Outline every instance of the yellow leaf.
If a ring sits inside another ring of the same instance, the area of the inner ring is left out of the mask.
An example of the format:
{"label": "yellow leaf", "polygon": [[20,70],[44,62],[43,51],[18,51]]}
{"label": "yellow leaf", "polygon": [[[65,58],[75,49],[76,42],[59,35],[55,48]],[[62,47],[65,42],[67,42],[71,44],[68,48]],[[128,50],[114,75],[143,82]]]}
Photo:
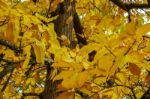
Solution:
{"label": "yellow leaf", "polygon": [[115,71],[113,70],[112,72],[112,69],[115,69],[115,65],[113,68],[114,57],[113,56],[109,54],[110,55],[106,55],[100,58],[98,62],[98,69],[104,70],[107,71],[102,74],[106,76],[109,75],[113,72]]}
{"label": "yellow leaf", "polygon": [[59,96],[55,98],[58,99],[74,99],[74,92],[62,92],[64,93],[59,94]]}
{"label": "yellow leaf", "polygon": [[126,29],[127,34],[132,35],[134,35],[136,30],[136,23],[133,21],[131,21],[131,22],[127,24]]}
{"label": "yellow leaf", "polygon": [[50,7],[51,11],[54,11],[58,5],[61,1],[62,0],[54,0],[51,5],[51,9]]}
{"label": "yellow leaf", "polygon": [[95,34],[90,37],[89,38],[90,41],[93,41],[104,44],[105,41],[106,43],[107,38],[106,40],[106,35],[105,35],[101,33],[97,34]]}
{"label": "yellow leaf", "polygon": [[54,67],[71,67],[73,66],[69,63],[64,61],[59,61],[61,62],[55,62],[51,65]]}
{"label": "yellow leaf", "polygon": [[147,49],[150,50],[150,39],[148,42]]}
{"label": "yellow leaf", "polygon": [[50,42],[51,46],[50,51],[51,52],[55,54],[56,53],[59,48],[60,50],[60,45],[58,40],[57,39],[57,35],[55,31],[54,30],[54,24],[50,23],[52,24],[49,24],[47,30],[49,34],[50,38],[49,44]]}
{"label": "yellow leaf", "polygon": [[121,73],[117,73],[115,77],[116,77],[116,82],[117,84],[121,84],[124,85],[126,83],[127,79],[126,73],[124,72],[119,72]]}
{"label": "yellow leaf", "polygon": [[101,57],[105,55],[105,54],[109,52],[105,49],[107,48],[102,47],[104,48],[102,48],[99,50],[97,52],[94,58],[94,63],[97,63]]}
{"label": "yellow leaf", "polygon": [[125,60],[125,56],[123,55],[119,55],[121,56],[118,56],[114,62],[114,65],[110,68],[109,73],[109,75],[113,75],[116,71],[118,68],[118,67],[122,68],[124,65]]}
{"label": "yellow leaf", "polygon": [[138,37],[140,37],[144,35],[149,32],[150,32],[150,23],[146,24],[143,25],[138,27],[136,31],[137,38]]}
{"label": "yellow leaf", "polygon": [[29,63],[30,59],[31,51],[30,53],[31,47],[32,46],[28,46],[24,48],[23,51],[26,56],[25,60],[23,64],[23,68],[26,69]]}
{"label": "yellow leaf", "polygon": [[55,16],[50,18],[49,17],[48,22],[50,22],[58,18],[58,16]]}
{"label": "yellow leaf", "polygon": [[74,71],[79,72],[81,72],[83,69],[83,67],[80,63],[74,62],[69,63],[71,64],[74,70]]}
{"label": "yellow leaf", "polygon": [[65,47],[63,47],[59,49],[56,48],[54,52],[53,52],[55,55],[55,59],[54,57],[55,62],[65,61],[66,62],[70,63],[74,61],[74,59],[70,56],[69,49],[68,48],[64,46]]}
{"label": "yellow leaf", "polygon": [[90,69],[90,67],[88,72],[93,76],[105,76],[106,74],[106,70],[102,68],[98,68]]}
{"label": "yellow leaf", "polygon": [[3,67],[0,67],[0,72],[1,72],[5,69]]}
{"label": "yellow leaf", "polygon": [[28,84],[35,85],[36,82],[34,78],[28,78],[26,82]]}
{"label": "yellow leaf", "polygon": [[36,62],[39,63],[44,64],[45,50],[45,46],[44,42],[36,40],[36,44],[33,45],[34,50],[36,57]]}
{"label": "yellow leaf", "polygon": [[0,8],[3,9],[8,9],[9,7],[7,3],[3,2],[2,1],[4,0],[0,0]]}
{"label": "yellow leaf", "polygon": [[31,24],[31,20],[29,16],[28,15],[24,15],[23,18],[22,24],[24,24],[26,26],[31,27],[32,25]]}
{"label": "yellow leaf", "polygon": [[86,61],[84,61],[83,60],[82,65],[84,68],[84,69],[88,69],[90,66],[90,62]]}
{"label": "yellow leaf", "polygon": [[97,7],[100,3],[100,0],[95,0],[95,4]]}
{"label": "yellow leaf", "polygon": [[78,74],[77,81],[78,86],[80,87],[88,80],[89,76],[88,72],[86,71],[82,71],[84,72],[81,72]]}
{"label": "yellow leaf", "polygon": [[55,76],[53,80],[54,80],[67,79],[73,75],[74,71],[62,71],[57,75]]}
{"label": "yellow leaf", "polygon": [[75,88],[79,87],[77,83],[77,74],[76,73],[74,74],[70,77],[66,79],[65,78],[62,82],[62,86],[67,89],[74,88]]}
{"label": "yellow leaf", "polygon": [[39,26],[42,22],[35,16],[29,16],[29,18],[30,18],[32,23],[35,24],[39,24]]}
{"label": "yellow leaf", "polygon": [[89,43],[89,44],[81,48],[79,52],[79,56],[80,55],[84,56],[82,55],[89,55],[87,54],[93,51],[93,50],[97,51],[101,46],[100,44],[94,43]]}
{"label": "yellow leaf", "polygon": [[95,78],[94,81],[96,84],[102,84],[106,82],[107,78],[105,77],[97,77],[99,78]]}
{"label": "yellow leaf", "polygon": [[45,17],[37,13],[36,14],[37,18],[39,18],[39,19],[44,21],[47,22],[48,22],[48,19]]}

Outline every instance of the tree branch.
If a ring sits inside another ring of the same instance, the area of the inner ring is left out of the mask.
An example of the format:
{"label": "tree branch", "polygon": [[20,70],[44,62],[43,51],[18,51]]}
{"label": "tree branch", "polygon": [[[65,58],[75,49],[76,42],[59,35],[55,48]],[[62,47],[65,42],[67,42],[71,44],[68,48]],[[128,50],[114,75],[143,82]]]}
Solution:
{"label": "tree branch", "polygon": [[144,93],[140,99],[150,99],[150,86],[147,91]]}
{"label": "tree branch", "polygon": [[15,69],[13,69],[10,74],[8,78],[3,87],[1,90],[2,93],[6,88],[8,84],[10,79],[12,76],[13,70]]}
{"label": "tree branch", "polygon": [[0,45],[1,45],[5,46],[12,50],[16,53],[22,53],[22,49],[21,49],[15,45],[8,41],[3,39],[0,39]]}
{"label": "tree branch", "polygon": [[87,43],[86,38],[81,36],[82,34],[83,36],[83,28],[80,22],[80,21],[79,17],[77,13],[74,14],[74,19],[73,20],[75,33],[78,40],[78,44],[80,44],[80,43],[84,45],[88,44]]}
{"label": "tree branch", "polygon": [[37,93],[23,93],[21,99],[24,99],[24,97],[29,96],[37,96],[37,97],[41,96]]}
{"label": "tree branch", "polygon": [[135,8],[136,9],[138,9],[147,8],[145,9],[150,8],[150,5],[146,4],[141,4],[129,3],[131,4],[127,3],[123,3],[122,1],[118,0],[109,0],[112,2],[116,5],[122,9],[126,11],[128,11]]}

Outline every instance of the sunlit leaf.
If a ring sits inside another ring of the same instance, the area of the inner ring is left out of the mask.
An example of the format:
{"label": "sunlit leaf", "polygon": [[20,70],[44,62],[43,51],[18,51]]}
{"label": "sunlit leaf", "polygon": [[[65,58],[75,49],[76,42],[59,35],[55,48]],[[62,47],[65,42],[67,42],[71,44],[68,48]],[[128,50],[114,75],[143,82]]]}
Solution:
{"label": "sunlit leaf", "polygon": [[44,42],[42,42],[36,41],[36,44],[33,45],[34,50],[36,57],[36,61],[37,63],[41,63],[44,64],[44,60],[45,52],[45,46]]}
{"label": "sunlit leaf", "polygon": [[27,68],[30,60],[31,51],[30,53],[31,47],[32,46],[28,46],[24,48],[24,53],[26,56],[25,60],[23,64],[23,68]]}
{"label": "sunlit leaf", "polygon": [[29,79],[25,82],[28,84],[35,85],[36,82],[34,78],[27,78]]}
{"label": "sunlit leaf", "polygon": [[54,80],[67,79],[73,75],[74,71],[62,71],[62,72],[55,76]]}
{"label": "sunlit leaf", "polygon": [[127,77],[125,73],[121,72],[122,73],[117,73],[116,76],[116,80],[118,81],[115,81],[119,84],[123,84],[124,85],[127,81]]}
{"label": "sunlit leaf", "polygon": [[144,35],[150,31],[150,23],[146,24],[143,25],[138,27],[136,31],[137,38],[138,37],[140,37]]}
{"label": "sunlit leaf", "polygon": [[130,35],[134,35],[136,30],[136,23],[133,21],[131,21],[131,22],[127,24],[126,29],[126,33]]}
{"label": "sunlit leaf", "polygon": [[75,73],[70,77],[68,78],[63,80],[62,82],[62,86],[65,88],[69,89],[70,88],[75,88],[79,87],[77,81],[77,75],[79,75]]}
{"label": "sunlit leaf", "polygon": [[88,80],[89,76],[88,72],[86,71],[82,71],[84,72],[80,72],[78,75],[78,78],[77,83],[80,87],[81,86]]}

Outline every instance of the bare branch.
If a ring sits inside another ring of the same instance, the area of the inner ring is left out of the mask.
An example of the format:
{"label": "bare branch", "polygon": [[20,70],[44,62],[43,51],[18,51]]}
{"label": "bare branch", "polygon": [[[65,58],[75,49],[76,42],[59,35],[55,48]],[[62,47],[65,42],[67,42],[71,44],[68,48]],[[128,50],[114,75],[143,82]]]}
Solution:
{"label": "bare branch", "polygon": [[13,69],[10,74],[8,78],[3,87],[1,90],[2,93],[6,88],[8,84],[10,79],[12,76],[13,70],[15,69]]}
{"label": "bare branch", "polygon": [[109,0],[112,2],[122,9],[126,11],[128,11],[135,8],[136,9],[140,9],[147,8],[145,9],[150,8],[150,5],[146,4],[137,4],[133,3],[129,4],[130,3],[124,3],[119,0]]}
{"label": "bare branch", "polygon": [[0,45],[1,45],[5,46],[12,50],[16,53],[22,53],[22,49],[21,49],[15,45],[8,41],[3,39],[0,39]]}

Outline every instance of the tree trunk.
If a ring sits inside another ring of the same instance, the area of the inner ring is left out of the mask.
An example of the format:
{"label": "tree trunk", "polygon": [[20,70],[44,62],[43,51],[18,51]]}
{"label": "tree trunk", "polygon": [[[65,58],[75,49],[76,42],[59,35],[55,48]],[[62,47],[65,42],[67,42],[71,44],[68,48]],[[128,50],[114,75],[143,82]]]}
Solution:
{"label": "tree trunk", "polygon": [[[61,13],[57,13],[59,14],[59,17],[55,20],[54,24],[56,33],[57,33],[58,37],[62,37],[60,36],[65,35],[70,41],[70,45],[67,47],[73,47],[74,45],[73,41],[74,41],[72,32],[73,30],[73,20],[70,22],[68,23],[70,24],[66,24],[66,20],[70,17],[72,17],[73,18],[75,13],[75,0],[71,1],[73,0],[63,0],[65,1],[61,4],[60,11],[57,12],[65,11]],[[45,85],[45,91],[44,89],[43,93],[41,93],[39,97],[41,98],[39,99],[55,99],[57,95],[56,89],[57,91],[56,87],[60,81],[53,82],[49,77],[50,77],[50,72],[52,71],[51,64],[47,63],[49,64],[45,64],[47,65],[47,75]],[[72,10],[69,10],[70,9]]]}
{"label": "tree trunk", "polygon": [[[61,9],[59,10],[63,12],[59,13],[59,15],[58,19],[54,22],[55,24],[55,30],[59,38],[60,37],[63,35],[64,35],[70,40],[70,44],[69,47],[72,47],[73,45],[74,40],[73,37],[72,31],[73,31],[73,19],[75,12],[75,0],[71,1],[73,0],[64,0],[63,4],[61,6],[63,7],[59,8]],[[68,19],[72,19],[72,21],[67,24],[67,20],[70,20]]]}

